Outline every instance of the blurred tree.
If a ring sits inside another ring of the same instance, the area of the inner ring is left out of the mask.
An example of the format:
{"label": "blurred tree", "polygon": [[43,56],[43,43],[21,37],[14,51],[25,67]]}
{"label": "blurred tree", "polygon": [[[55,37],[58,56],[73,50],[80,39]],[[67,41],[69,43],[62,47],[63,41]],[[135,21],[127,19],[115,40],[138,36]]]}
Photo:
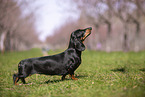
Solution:
{"label": "blurred tree", "polygon": [[138,49],[139,51],[139,48],[138,43],[139,45],[138,41],[140,37],[141,27],[142,22],[141,24],[141,22],[142,18],[145,14],[144,15],[145,7],[142,6],[145,6],[145,1],[143,0],[131,0],[129,1],[130,7],[131,8],[133,9],[128,13],[129,17],[129,22],[135,24],[135,34],[134,41],[134,45],[137,51]]}
{"label": "blurred tree", "polygon": [[135,36],[134,41],[137,40],[137,39],[139,36],[140,31],[141,27],[141,22],[140,22],[142,15],[143,12],[144,14],[144,8],[141,6],[145,5],[145,1],[141,0],[119,0],[114,2],[113,1],[111,9],[114,13],[114,15],[118,17],[122,22],[124,27],[124,33],[123,38],[124,36],[123,49],[124,51],[128,51],[130,49],[128,39],[129,35],[128,37],[129,28],[128,24],[130,23],[134,23],[136,25],[135,30],[136,28],[135,32]]}
{"label": "blurred tree", "polygon": [[123,49],[124,51],[128,51],[129,50],[128,37],[128,30],[129,16],[129,11],[130,7],[129,9],[130,6],[127,5],[129,5],[128,0],[119,0],[115,2],[114,1],[114,5],[112,5],[112,9],[114,13],[122,22],[124,27],[123,36],[123,41],[124,39],[123,45]]}
{"label": "blurred tree", "polygon": [[46,42],[47,40],[47,44],[48,43],[52,46],[54,47],[52,48],[59,49],[64,49],[68,44],[70,38],[70,34],[75,30],[73,29],[77,30],[75,29],[79,29],[79,28],[78,24],[75,23],[71,21],[68,22],[64,24],[66,25],[61,26],[61,27],[56,29],[54,32],[55,32],[53,36],[48,36]]}
{"label": "blurred tree", "polygon": [[[78,9],[87,17],[89,22],[92,24],[94,24],[97,29],[102,25],[106,24],[107,25],[107,29],[106,46],[107,48],[111,49],[109,41],[111,40],[112,26],[114,22],[112,19],[115,19],[116,16],[121,22],[122,20],[123,26],[123,30],[122,28],[123,36],[123,50],[126,51],[130,50],[129,41],[129,23],[134,23],[136,26],[136,32],[135,30],[136,36],[134,37],[138,37],[141,28],[140,27],[141,23],[140,22],[140,18],[142,15],[140,14],[144,14],[145,10],[145,1],[143,0],[116,0],[118,1],[112,0],[72,0],[78,5]],[[136,40],[135,38],[134,40]]]}
{"label": "blurred tree", "polygon": [[[97,35],[93,35],[96,37],[94,37],[89,36],[94,39],[90,39],[89,45],[94,46],[89,48],[96,48],[97,46],[96,47],[97,44],[101,45],[101,50],[112,51],[118,51],[122,50],[124,51],[135,50],[136,47],[138,50],[145,49],[145,44],[144,46],[145,37],[144,39],[145,34],[144,32],[145,24],[144,19],[145,21],[145,1],[143,0],[72,0],[69,2],[74,3],[77,5],[77,12],[79,9],[80,15],[80,17],[75,21],[70,21],[65,24],[64,25],[61,29],[61,26],[57,31],[61,33],[62,33],[66,32],[64,31],[66,28],[68,32],[69,30],[67,29],[75,28],[80,28],[88,26],[93,26],[93,32],[97,32]],[[78,26],[76,27],[71,25],[74,24]],[[72,9],[73,12],[76,9]],[[61,44],[61,41],[58,42]],[[53,38],[56,36],[52,36]],[[66,0],[64,0],[65,3]],[[95,31],[94,29],[95,27]]]}
{"label": "blurred tree", "polygon": [[17,50],[21,49],[28,48],[33,44],[31,43],[38,42],[38,39],[36,33],[35,33],[36,31],[34,27],[34,17],[33,13],[29,14],[25,16],[22,15],[22,12],[20,6],[15,0],[0,0],[0,49],[3,54],[5,50],[6,51],[10,51]]}

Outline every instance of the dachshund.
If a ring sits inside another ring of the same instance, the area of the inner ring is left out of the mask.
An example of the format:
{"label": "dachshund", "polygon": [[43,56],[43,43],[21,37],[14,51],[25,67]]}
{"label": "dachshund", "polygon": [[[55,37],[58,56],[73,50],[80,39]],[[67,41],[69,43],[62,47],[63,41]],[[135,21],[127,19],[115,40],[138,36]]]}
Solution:
{"label": "dachshund", "polygon": [[18,67],[18,73],[14,74],[13,75],[13,81],[16,86],[19,79],[24,83],[22,84],[26,84],[25,79],[27,77],[33,74],[37,74],[54,75],[60,75],[63,77],[60,79],[64,80],[66,75],[70,74],[69,75],[73,80],[77,80],[74,75],[74,71],[78,68],[81,63],[81,54],[85,49],[84,41],[91,33],[92,27],[88,27],[90,28],[83,29],[79,29],[71,33],[69,44],[68,48],[63,52],[55,55],[39,57],[33,58],[25,59],[19,62]]}

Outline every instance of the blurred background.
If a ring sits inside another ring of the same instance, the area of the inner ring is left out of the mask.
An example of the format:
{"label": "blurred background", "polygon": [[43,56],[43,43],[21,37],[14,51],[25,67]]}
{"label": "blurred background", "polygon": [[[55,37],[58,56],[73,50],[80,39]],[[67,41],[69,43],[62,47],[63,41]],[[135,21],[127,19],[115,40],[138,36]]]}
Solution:
{"label": "blurred background", "polygon": [[69,42],[70,34],[77,29],[81,29],[89,27],[93,27],[92,34],[86,39],[85,44],[88,49],[93,50],[108,51],[106,52],[115,51],[136,51],[145,50],[145,0],[0,0],[0,49],[1,53],[8,51],[14,51],[27,50],[32,48],[55,49],[63,49],[67,48]]}

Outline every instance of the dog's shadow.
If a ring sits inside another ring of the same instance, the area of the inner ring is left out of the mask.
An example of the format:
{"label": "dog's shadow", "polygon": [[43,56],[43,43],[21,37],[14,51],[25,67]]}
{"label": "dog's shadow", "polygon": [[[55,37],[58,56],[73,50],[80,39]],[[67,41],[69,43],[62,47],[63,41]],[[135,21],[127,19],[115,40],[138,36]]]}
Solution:
{"label": "dog's shadow", "polygon": [[141,68],[143,69],[139,69],[140,71],[145,72],[145,68]]}
{"label": "dog's shadow", "polygon": [[79,79],[88,77],[88,75],[80,75],[78,76],[74,76]]}
{"label": "dog's shadow", "polygon": [[[124,73],[127,72],[126,68],[124,67],[122,68],[116,68],[111,70],[111,71],[116,72],[120,72]],[[139,69],[140,71],[145,72],[145,68],[141,68],[143,69]]]}
{"label": "dog's shadow", "polygon": [[57,83],[61,81],[65,81],[63,80],[59,79],[61,80],[50,80],[43,82],[46,84],[53,83]]}
{"label": "dog's shadow", "polygon": [[127,70],[123,67],[121,68],[116,68],[111,70],[111,71],[116,72],[120,72],[125,73],[126,71]]}
{"label": "dog's shadow", "polygon": [[[62,81],[73,80],[71,78],[67,78],[63,80],[59,79],[60,80],[50,80],[43,82],[46,84],[53,83],[57,83]],[[78,75],[80,76],[75,76],[75,78],[81,79],[82,78],[89,77],[86,75]]]}

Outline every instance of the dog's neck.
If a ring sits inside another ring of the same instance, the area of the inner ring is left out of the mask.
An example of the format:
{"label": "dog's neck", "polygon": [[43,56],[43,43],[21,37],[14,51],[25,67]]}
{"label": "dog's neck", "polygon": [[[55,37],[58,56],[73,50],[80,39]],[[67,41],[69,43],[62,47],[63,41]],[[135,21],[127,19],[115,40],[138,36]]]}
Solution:
{"label": "dog's neck", "polygon": [[69,44],[68,49],[71,48],[75,48],[75,46],[70,40]]}
{"label": "dog's neck", "polygon": [[71,42],[69,42],[68,50],[69,49],[71,48],[76,50],[77,54],[81,57],[81,55],[82,51],[78,51],[75,47],[75,45]]}

